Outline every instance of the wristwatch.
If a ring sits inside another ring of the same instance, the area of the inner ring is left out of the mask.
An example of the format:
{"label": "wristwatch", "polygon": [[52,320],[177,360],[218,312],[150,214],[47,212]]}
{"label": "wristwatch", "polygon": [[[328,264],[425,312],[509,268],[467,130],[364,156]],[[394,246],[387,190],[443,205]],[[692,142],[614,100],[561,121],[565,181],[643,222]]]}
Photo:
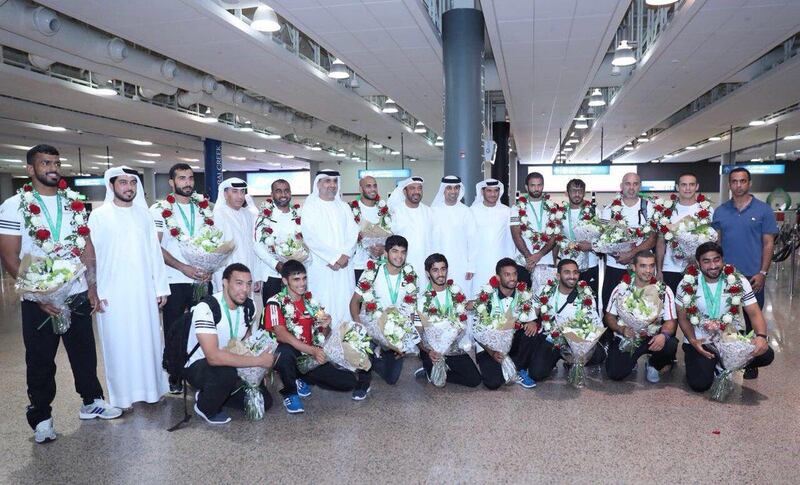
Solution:
{"label": "wristwatch", "polygon": [[766,277],[767,275],[768,277],[768,271],[762,271],[764,270],[760,271],[759,272],[759,273]]}
{"label": "wristwatch", "polygon": [[756,337],[760,337],[766,340],[767,340],[767,335],[765,334],[760,334],[760,333],[755,335]]}

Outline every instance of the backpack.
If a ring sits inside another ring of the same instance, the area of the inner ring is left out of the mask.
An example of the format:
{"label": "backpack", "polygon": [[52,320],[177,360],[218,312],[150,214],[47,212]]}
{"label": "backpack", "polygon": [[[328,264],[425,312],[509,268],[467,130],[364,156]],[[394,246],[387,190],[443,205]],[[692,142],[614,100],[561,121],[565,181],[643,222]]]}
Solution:
{"label": "backpack", "polygon": [[[193,354],[199,349],[199,342],[191,351],[187,351],[188,340],[192,324],[193,309],[181,315],[167,330],[162,361],[162,366],[170,376],[182,376],[184,367]],[[221,308],[218,300],[211,295],[207,295],[200,301],[210,306],[215,326],[222,320]],[[244,312],[245,326],[249,328],[255,313],[255,305],[249,297],[244,304]]]}

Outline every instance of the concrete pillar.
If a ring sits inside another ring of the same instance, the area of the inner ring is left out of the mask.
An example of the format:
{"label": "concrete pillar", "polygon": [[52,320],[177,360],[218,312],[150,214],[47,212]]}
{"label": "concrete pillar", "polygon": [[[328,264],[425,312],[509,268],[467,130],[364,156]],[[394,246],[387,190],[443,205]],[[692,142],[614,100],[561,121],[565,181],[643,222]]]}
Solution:
{"label": "concrete pillar", "polygon": [[4,201],[8,198],[14,195],[13,184],[13,176],[9,173],[0,173],[0,200]]}
{"label": "concrete pillar", "polygon": [[492,166],[492,177],[502,182],[506,189],[500,201],[508,206],[510,187],[509,175],[510,171],[509,160],[509,145],[510,123],[504,122],[492,122],[492,128],[493,140],[497,145],[497,149],[494,163]]}
{"label": "concrete pillar", "polygon": [[484,19],[481,11],[473,8],[455,8],[445,12],[442,18],[442,33],[445,85],[445,122],[444,175],[460,175],[465,187],[465,201],[469,202],[475,199],[475,184],[482,179],[483,150],[482,148],[483,92],[482,68],[484,48]]}
{"label": "concrete pillar", "polygon": [[151,168],[143,168],[143,188],[148,205],[152,205],[157,200],[155,177],[155,170]]}

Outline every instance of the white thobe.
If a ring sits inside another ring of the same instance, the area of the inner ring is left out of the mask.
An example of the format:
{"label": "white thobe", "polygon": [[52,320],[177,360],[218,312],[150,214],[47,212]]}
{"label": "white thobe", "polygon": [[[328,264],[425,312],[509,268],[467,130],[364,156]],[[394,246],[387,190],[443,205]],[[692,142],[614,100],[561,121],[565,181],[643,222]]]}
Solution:
{"label": "white thobe", "polygon": [[[222,291],[222,276],[225,268],[229,265],[235,263],[242,263],[250,269],[253,281],[264,281],[263,264],[256,256],[254,245],[254,236],[255,215],[245,208],[237,210],[228,208],[228,210],[215,212],[214,225],[223,232],[223,241],[232,240],[236,246],[220,269],[214,273],[212,280],[214,293]],[[224,199],[218,202],[225,204]]]}
{"label": "white thobe", "polygon": [[452,279],[462,290],[467,295],[471,295],[472,280],[466,280],[466,273],[475,273],[475,261],[477,257],[477,250],[480,246],[476,244],[477,227],[473,214],[468,207],[459,202],[452,206],[442,205],[431,208],[434,218],[432,229],[432,252],[442,253],[448,260],[448,278]]}
{"label": "white thobe", "polygon": [[496,272],[496,265],[499,260],[506,257],[513,258],[516,252],[511,235],[509,224],[510,210],[508,206],[497,202],[492,208],[482,204],[477,204],[470,207],[477,227],[477,231],[475,239],[475,245],[478,249],[474,265],[475,271],[473,290],[473,294],[465,293],[470,297],[474,297],[480,289],[480,285],[485,285]]}
{"label": "white thobe", "polygon": [[128,408],[136,401],[157,402],[168,390],[167,376],[162,367],[163,344],[161,334],[157,297],[170,295],[165,265],[152,217],[145,207],[120,207],[110,202],[92,211],[88,221],[97,261],[97,289],[99,298],[104,301],[105,311],[97,314],[98,328],[102,347],[109,402],[113,407]]}
{"label": "white thobe", "polygon": [[432,252],[432,227],[434,220],[431,208],[421,202],[417,208],[410,208],[403,203],[396,206],[392,212],[392,232],[407,239],[408,243],[407,262],[411,264],[418,275],[420,288],[426,287],[428,283],[424,268],[424,261]]}
{"label": "white thobe", "polygon": [[[359,229],[348,206],[340,200],[326,201],[316,198],[313,202],[307,201],[301,220],[301,227],[304,241],[312,255],[311,262],[307,265],[308,287],[315,297],[331,316],[334,325],[345,320],[350,320],[349,303],[355,288],[353,257],[357,242]],[[347,267],[335,270],[328,266],[336,263],[342,255],[350,257]]]}
{"label": "white thobe", "polygon": [[[271,250],[266,245],[259,242],[261,236],[260,232],[266,224],[259,224],[264,216],[259,216],[256,226],[256,231],[254,235],[254,251],[260,260],[260,264],[263,265],[263,282],[270,278],[281,278],[276,268],[279,261]],[[290,237],[294,237],[297,225],[292,216],[292,210],[284,212],[277,208],[275,208],[272,213],[269,224],[273,231],[272,235],[275,237],[276,243],[284,242]]]}

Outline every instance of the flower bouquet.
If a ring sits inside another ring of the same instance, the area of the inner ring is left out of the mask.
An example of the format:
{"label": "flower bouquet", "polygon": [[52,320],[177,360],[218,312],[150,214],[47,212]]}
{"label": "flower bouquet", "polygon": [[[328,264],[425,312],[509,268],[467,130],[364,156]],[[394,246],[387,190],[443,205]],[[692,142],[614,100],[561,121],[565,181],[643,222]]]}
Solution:
{"label": "flower bouquet", "polygon": [[546,265],[536,265],[533,270],[531,275],[532,285],[532,290],[535,294],[544,286],[546,285],[548,281],[552,281],[556,279],[557,270],[554,266]]}
{"label": "flower bouquet", "polygon": [[733,373],[744,368],[754,358],[751,354],[756,347],[752,342],[754,335],[753,331],[744,335],[732,330],[722,334],[718,339],[714,339],[711,344],[719,359],[720,364],[724,369],[714,378],[710,393],[710,398],[715,401],[721,402],[725,401],[733,389]]}
{"label": "flower bouquet", "polygon": [[355,221],[360,226],[359,235],[359,244],[364,248],[369,248],[376,245],[383,246],[387,237],[393,234],[391,230],[392,221],[387,202],[378,196],[376,202],[378,213],[378,223],[372,223],[362,219],[362,215],[360,203],[356,200],[350,203],[350,207]]}
{"label": "flower bouquet", "polygon": [[420,342],[420,337],[410,318],[406,316],[394,307],[390,307],[381,312],[379,317],[373,318],[366,317],[363,319],[365,328],[369,336],[382,347],[389,349],[401,354],[416,354],[419,352],[415,345]]}
{"label": "flower bouquet", "polygon": [[502,373],[506,383],[510,382],[517,376],[517,370],[512,360],[508,356],[516,329],[516,321],[511,312],[511,308],[504,314],[491,314],[487,312],[480,312],[473,326],[473,335],[476,341],[489,350],[502,353],[504,358],[501,364]]}
{"label": "flower bouquet", "polygon": [[638,288],[633,285],[623,281],[625,289],[618,294],[616,301],[617,311],[621,324],[632,329],[636,335],[633,339],[623,337],[620,350],[633,353],[645,339],[660,332],[661,325],[653,323],[659,320],[663,309],[663,297],[665,289],[663,282],[651,281],[651,283],[643,288]]}
{"label": "flower bouquet", "polygon": [[595,252],[609,254],[616,254],[628,251],[637,244],[638,238],[635,232],[630,229],[624,220],[612,220],[602,226],[602,231],[598,238],[592,239],[592,248]]}
{"label": "flower bouquet", "polygon": [[[264,398],[260,388],[269,369],[260,367],[249,367],[245,368],[237,368],[237,373],[244,383],[241,389],[245,392],[244,407],[246,419],[253,421],[264,419],[265,409]],[[237,355],[247,355],[258,356],[264,352],[273,353],[278,344],[269,333],[263,330],[255,330],[250,336],[243,340],[230,340],[226,348],[230,352]]]}
{"label": "flower bouquet", "polygon": [[21,261],[15,286],[17,292],[21,294],[23,299],[39,303],[50,304],[60,309],[61,313],[57,316],[51,316],[43,322],[39,328],[48,322],[52,322],[53,332],[58,335],[67,332],[71,324],[71,313],[68,305],[71,301],[70,295],[81,283],[81,277],[87,268],[76,258],[64,259],[55,259],[26,255]]}
{"label": "flower bouquet", "polygon": [[[235,248],[235,244],[232,240],[224,242],[222,231],[212,226],[205,226],[193,237],[178,241],[181,253],[189,265],[200,269],[210,275],[222,267],[230,254]],[[207,292],[207,283],[195,284],[194,297],[196,301],[203,298]]]}
{"label": "flower bouquet", "polygon": [[718,233],[712,228],[709,219],[701,219],[695,216],[688,216],[675,223],[667,226],[668,232],[664,234],[665,240],[670,243],[673,250],[674,257],[678,259],[693,259],[696,250],[701,244],[712,241],[718,241]]}
{"label": "flower bouquet", "polygon": [[422,339],[426,346],[443,357],[433,364],[430,379],[432,384],[437,387],[444,387],[446,381],[448,368],[444,357],[454,344],[460,340],[465,331],[465,325],[458,319],[439,316],[420,316],[422,328]]}
{"label": "flower bouquet", "polygon": [[354,372],[360,370],[368,371],[371,367],[371,362],[369,356],[373,353],[370,344],[371,340],[363,326],[358,323],[350,321],[343,321],[338,326],[334,326],[322,347],[329,362],[338,367]]}
{"label": "flower bouquet", "polygon": [[591,359],[595,346],[602,335],[604,331],[592,309],[581,309],[576,312],[574,317],[564,324],[558,333],[556,346],[561,349],[562,355],[566,361],[572,364],[567,377],[568,382],[578,389],[585,386],[585,364]]}
{"label": "flower bouquet", "polygon": [[574,237],[574,241],[580,242],[587,241],[593,241],[599,238],[602,233],[603,233],[605,226],[596,216],[591,216],[588,218],[583,218],[578,221],[572,231]]}

